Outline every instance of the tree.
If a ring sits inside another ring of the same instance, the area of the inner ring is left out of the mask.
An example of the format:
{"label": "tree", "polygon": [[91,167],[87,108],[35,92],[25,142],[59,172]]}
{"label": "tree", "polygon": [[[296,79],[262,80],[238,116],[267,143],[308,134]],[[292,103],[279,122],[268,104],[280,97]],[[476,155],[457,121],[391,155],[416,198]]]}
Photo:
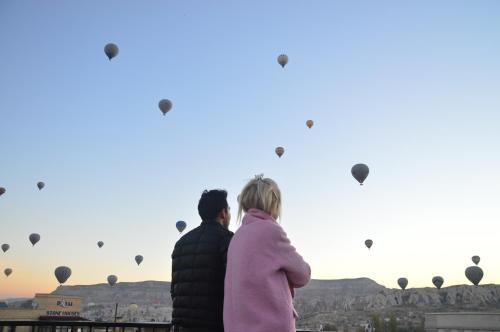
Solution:
{"label": "tree", "polygon": [[392,314],[390,315],[389,326],[389,332],[397,332],[397,322],[396,318],[394,314]]}
{"label": "tree", "polygon": [[327,323],[323,325],[323,331],[337,331],[337,329],[336,325],[328,323]]}
{"label": "tree", "polygon": [[372,325],[375,329],[375,331],[382,331],[381,324],[380,315],[376,313],[371,316],[371,321]]}
{"label": "tree", "polygon": [[422,319],[419,325],[416,327],[415,331],[418,332],[425,332],[425,319]]}

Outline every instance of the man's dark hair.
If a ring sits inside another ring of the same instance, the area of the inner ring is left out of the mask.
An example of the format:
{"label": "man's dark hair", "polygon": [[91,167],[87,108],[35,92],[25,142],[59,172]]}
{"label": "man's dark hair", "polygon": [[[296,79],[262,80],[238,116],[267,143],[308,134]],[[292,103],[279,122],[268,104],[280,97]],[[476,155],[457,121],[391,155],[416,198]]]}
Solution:
{"label": "man's dark hair", "polygon": [[227,197],[227,191],[218,189],[216,190],[206,190],[203,192],[198,205],[198,211],[200,216],[202,220],[211,220],[215,219],[222,210],[228,208]]}

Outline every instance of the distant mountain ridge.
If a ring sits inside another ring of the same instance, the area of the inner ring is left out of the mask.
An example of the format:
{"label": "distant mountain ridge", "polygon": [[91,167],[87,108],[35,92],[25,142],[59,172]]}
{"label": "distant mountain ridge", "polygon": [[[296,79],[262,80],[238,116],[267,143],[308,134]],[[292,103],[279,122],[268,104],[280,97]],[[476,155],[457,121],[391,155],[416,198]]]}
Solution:
{"label": "distant mountain ridge", "polygon": [[493,284],[476,286],[460,285],[444,287],[440,290],[428,287],[422,288],[412,288],[404,290],[387,288],[368,278],[359,278],[357,279],[329,280],[312,280],[306,287],[297,290],[295,300],[296,306],[304,312],[309,312],[329,310],[378,310],[389,307],[402,306],[440,309],[500,309],[500,285]]}
{"label": "distant mountain ridge", "polygon": [[158,304],[167,305],[171,305],[170,288],[170,282],[158,281],[143,281],[139,282],[120,282],[112,287],[107,284],[65,286],[60,286],[51,294],[64,295],[73,295],[83,297],[85,306],[89,303],[99,304],[114,303]]}
{"label": "distant mountain ridge", "polygon": [[[301,317],[297,323],[316,324],[325,320],[335,322],[336,318],[342,317],[342,322],[358,319],[362,316],[368,318],[370,313],[381,313],[396,312],[403,316],[408,315],[418,320],[422,318],[424,312],[437,311],[458,311],[462,310],[473,311],[492,311],[500,309],[500,285],[493,284],[476,286],[460,285],[445,287],[440,290],[433,288],[412,288],[405,290],[387,288],[368,278],[357,278],[355,279],[325,280],[311,280],[307,286],[297,290],[294,301],[296,309]],[[121,282],[112,287],[107,284],[68,286],[60,286],[52,294],[81,296],[84,300],[85,307],[82,315],[91,319],[108,319],[112,316],[114,304],[118,303],[122,306],[121,310],[131,317],[126,308],[132,303],[138,304],[140,308],[140,318],[144,320],[169,320],[171,313],[170,282],[154,281],[145,281],[141,282]]]}
{"label": "distant mountain ridge", "polygon": [[26,298],[22,297],[24,298],[12,298],[0,299],[0,302],[4,302],[10,305],[11,304],[19,302],[23,302],[27,300],[30,300],[30,298]]}
{"label": "distant mountain ridge", "polygon": [[[368,309],[400,305],[433,306],[491,307],[500,308],[500,285],[493,284],[476,286],[460,285],[445,287],[440,290],[433,288],[411,288],[404,291],[399,289],[389,289],[368,278],[357,278],[355,279],[325,280],[312,279],[306,287],[297,290],[295,300],[297,305],[302,304],[306,306],[322,303],[331,309],[337,309],[349,310],[356,308]],[[119,302],[120,303],[152,304],[171,305],[170,290],[170,282],[158,281],[143,281],[141,282],[121,282],[112,287],[107,284],[64,286],[58,287],[52,294],[75,295],[84,298],[84,304],[93,303],[98,304]]]}

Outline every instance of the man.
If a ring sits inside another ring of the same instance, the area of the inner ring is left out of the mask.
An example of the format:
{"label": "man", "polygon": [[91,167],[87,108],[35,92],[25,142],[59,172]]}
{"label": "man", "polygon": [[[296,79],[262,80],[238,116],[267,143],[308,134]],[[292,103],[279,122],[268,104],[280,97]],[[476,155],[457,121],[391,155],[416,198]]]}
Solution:
{"label": "man", "polygon": [[227,200],[227,192],[223,190],[205,190],[199,200],[198,211],[202,220],[201,225],[186,234],[176,243],[172,255],[172,270],[171,293],[173,304],[172,322],[174,326],[174,332],[223,332],[223,317],[224,283],[228,247],[233,234],[228,228],[231,216]]}

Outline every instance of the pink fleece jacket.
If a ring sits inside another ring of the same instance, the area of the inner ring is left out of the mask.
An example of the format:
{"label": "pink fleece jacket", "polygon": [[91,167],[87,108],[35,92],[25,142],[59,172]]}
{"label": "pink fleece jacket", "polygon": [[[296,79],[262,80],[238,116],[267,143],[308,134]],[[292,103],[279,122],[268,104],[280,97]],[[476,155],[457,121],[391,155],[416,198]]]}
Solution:
{"label": "pink fleece jacket", "polygon": [[262,211],[256,209],[252,209],[247,212],[242,221],[242,225],[233,236],[228,251],[225,281],[224,316],[224,332],[295,332],[295,312],[292,301],[293,288],[303,287],[309,282],[311,271],[309,266],[297,252],[290,242],[281,226],[269,215]]}

